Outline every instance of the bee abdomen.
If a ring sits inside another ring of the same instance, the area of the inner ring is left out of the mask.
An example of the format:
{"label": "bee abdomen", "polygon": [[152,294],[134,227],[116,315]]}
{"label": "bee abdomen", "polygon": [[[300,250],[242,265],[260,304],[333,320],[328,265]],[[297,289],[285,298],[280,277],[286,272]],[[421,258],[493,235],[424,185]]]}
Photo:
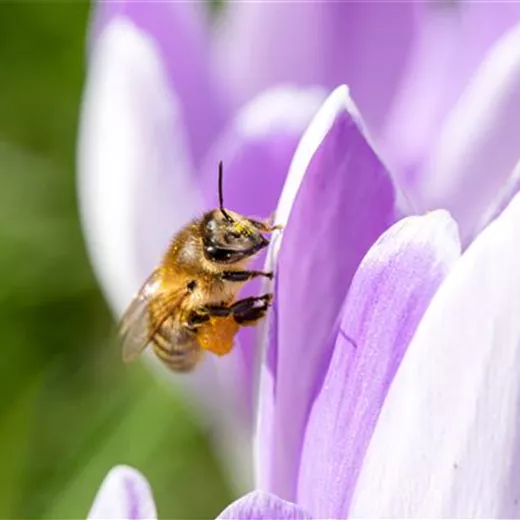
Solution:
{"label": "bee abdomen", "polygon": [[182,372],[192,371],[200,359],[202,354],[201,349],[191,333],[184,333],[172,335],[170,331],[165,331],[161,328],[154,337],[153,347],[155,353],[161,361],[173,371]]}

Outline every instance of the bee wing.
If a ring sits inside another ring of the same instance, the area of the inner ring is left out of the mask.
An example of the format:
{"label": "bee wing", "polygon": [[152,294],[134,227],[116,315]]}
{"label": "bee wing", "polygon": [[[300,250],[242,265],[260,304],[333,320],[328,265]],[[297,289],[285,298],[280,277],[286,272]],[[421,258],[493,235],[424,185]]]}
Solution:
{"label": "bee wing", "polygon": [[[172,309],[182,297],[185,291],[180,289],[176,290],[165,287],[160,270],[155,270],[135,296],[121,319],[119,326],[119,333],[122,343],[122,353],[123,361],[129,363],[138,358],[141,353],[151,341],[162,323],[170,316]],[[159,309],[154,304],[154,313],[156,320],[155,328],[151,328],[149,308],[149,304],[152,298],[156,298],[164,292]]]}

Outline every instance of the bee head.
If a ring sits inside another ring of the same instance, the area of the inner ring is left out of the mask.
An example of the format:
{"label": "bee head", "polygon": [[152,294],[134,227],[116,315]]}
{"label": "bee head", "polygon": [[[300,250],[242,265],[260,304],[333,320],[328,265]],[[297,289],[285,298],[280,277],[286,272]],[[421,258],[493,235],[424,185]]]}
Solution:
{"label": "bee head", "polygon": [[234,264],[245,260],[253,256],[268,245],[269,241],[262,235],[255,222],[236,213],[226,210],[217,209],[206,214],[202,221],[202,232],[204,253],[207,259],[220,264]]}

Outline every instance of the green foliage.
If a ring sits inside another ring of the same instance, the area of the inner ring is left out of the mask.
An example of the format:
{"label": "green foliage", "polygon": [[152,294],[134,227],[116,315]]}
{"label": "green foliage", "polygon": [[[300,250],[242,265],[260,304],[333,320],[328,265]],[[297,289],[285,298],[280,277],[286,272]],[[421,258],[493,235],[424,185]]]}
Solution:
{"label": "green foliage", "polygon": [[88,264],[77,213],[74,163],[77,121],[85,60],[85,38],[90,6],[85,2],[0,2],[0,66],[3,74],[0,84],[0,331],[1,335],[0,382],[0,518],[84,518],[100,482],[113,465],[121,463],[134,465],[150,479],[162,518],[212,518],[232,498],[205,435],[195,425],[190,409],[169,387],[165,387],[143,366],[122,367],[117,346],[108,341],[113,324]]}

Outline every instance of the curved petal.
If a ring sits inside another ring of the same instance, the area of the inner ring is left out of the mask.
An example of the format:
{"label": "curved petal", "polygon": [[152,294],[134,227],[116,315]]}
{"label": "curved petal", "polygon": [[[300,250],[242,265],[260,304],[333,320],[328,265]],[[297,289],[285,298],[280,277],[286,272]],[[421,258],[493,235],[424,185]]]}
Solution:
{"label": "curved petal", "polygon": [[204,6],[196,2],[151,2],[147,0],[99,0],[94,16],[92,44],[96,45],[96,37],[110,24],[118,20],[126,20],[136,25],[154,44],[160,60],[164,66],[165,79],[180,101],[179,111],[187,130],[187,141],[194,164],[197,168],[205,153],[221,129],[227,115],[222,98],[215,85],[213,71],[210,58],[209,23]]}
{"label": "curved petal", "polygon": [[310,416],[306,433],[299,478],[298,502],[321,518],[347,518],[350,499],[382,405],[397,370],[422,316],[434,294],[460,254],[460,245],[455,223],[445,211],[438,211],[425,216],[404,218],[383,234],[367,253],[355,275],[341,315],[339,329],[330,366],[317,394]]}
{"label": "curved petal", "polygon": [[285,501],[271,494],[260,491],[255,491],[248,494],[236,501],[225,509],[217,518],[223,520],[312,520],[311,516],[300,508],[295,504]]}
{"label": "curved petal", "polygon": [[416,189],[416,194],[422,208],[429,209],[440,207],[448,209],[460,225],[463,243],[474,230],[480,216],[486,209],[513,170],[520,157],[517,137],[520,133],[520,23],[501,38],[493,48],[468,89],[462,97],[447,121],[438,142],[425,162]]}
{"label": "curved petal", "polygon": [[487,209],[482,215],[473,233],[468,238],[468,242],[471,243],[477,235],[481,233],[487,226],[501,214],[520,190],[520,159],[513,171],[502,187],[496,195]]}
{"label": "curved petal", "polygon": [[370,246],[395,218],[395,191],[388,174],[364,137],[357,123],[347,88],[343,86],[334,92],[319,111],[303,137],[296,152],[277,211],[277,222],[283,222],[288,214],[287,225],[280,238],[275,283],[275,297],[270,319],[270,340],[262,375],[258,454],[260,487],[268,489],[288,500],[294,500],[296,493],[296,481],[305,425],[317,385],[331,357],[334,326],[354,272]]}
{"label": "curved petal", "polygon": [[303,133],[325,99],[327,92],[318,88],[299,88],[289,85],[279,85],[265,91],[244,106],[238,114],[233,123],[213,147],[206,162],[202,178],[203,190],[208,207],[218,207],[217,172],[217,164],[219,160],[224,160],[224,186],[226,206],[242,214],[267,218],[273,213],[281,192],[293,154]]}
{"label": "curved petal", "polygon": [[406,178],[406,173],[414,170],[424,159],[431,146],[436,140],[448,115],[469,83],[490,48],[500,36],[520,19],[520,7],[512,2],[419,2],[417,8],[417,38],[401,85],[389,116],[384,135],[385,154],[411,187],[417,179]]}
{"label": "curved petal", "polygon": [[518,267],[520,236],[520,197],[517,196],[503,214],[475,240],[449,274],[427,310],[397,374],[384,405],[364,462],[349,514],[354,517],[447,518],[518,518],[520,514],[518,495],[518,481],[520,474],[520,453],[518,449],[520,386],[520,271]]}
{"label": "curved petal", "polygon": [[[219,159],[224,161],[224,200],[227,207],[242,214],[266,219],[273,213],[284,183],[291,160],[301,135],[325,98],[325,93],[319,89],[299,89],[288,86],[280,86],[264,92],[244,107],[239,113],[233,124],[211,150],[202,177],[202,186],[208,208],[218,207],[217,166]],[[230,364],[231,376],[228,370],[224,370],[227,380],[233,384],[233,394],[241,400],[252,422],[252,386],[254,379],[254,368],[258,350],[255,346],[258,330],[249,326],[241,330],[238,336],[238,345],[229,356],[219,360],[218,367]],[[259,294],[260,283],[251,280],[244,289],[249,294]],[[264,263],[264,255],[260,255],[252,265],[252,269],[261,269]],[[245,389],[237,396],[236,387]]]}
{"label": "curved petal", "polygon": [[369,127],[378,127],[384,119],[405,65],[415,29],[413,15],[415,7],[409,2],[236,2],[228,4],[228,10],[219,31],[217,62],[223,85],[227,85],[232,97],[241,103],[267,87],[282,82],[292,82],[301,86],[318,84],[331,89],[342,83],[348,83]]}
{"label": "curved petal", "polygon": [[185,139],[179,117],[177,100],[167,83],[164,71],[152,41],[129,21],[118,19],[109,24],[99,37],[93,53],[83,101],[78,153],[79,199],[83,226],[94,267],[108,298],[118,315],[122,312],[134,294],[160,259],[173,234],[201,208],[200,197],[193,185],[191,167],[184,144]]}
{"label": "curved petal", "polygon": [[106,476],[98,492],[88,516],[89,519],[107,520],[111,519],[130,520],[149,520],[157,518],[156,509],[151,489],[147,481],[139,471],[127,466],[116,466]]}

